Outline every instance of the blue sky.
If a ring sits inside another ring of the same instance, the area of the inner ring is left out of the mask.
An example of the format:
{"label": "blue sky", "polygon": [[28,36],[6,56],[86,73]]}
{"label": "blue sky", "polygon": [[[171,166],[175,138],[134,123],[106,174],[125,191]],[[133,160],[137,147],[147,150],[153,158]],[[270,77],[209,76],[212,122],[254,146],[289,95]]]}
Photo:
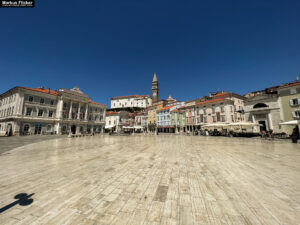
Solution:
{"label": "blue sky", "polygon": [[135,0],[79,1],[35,0],[35,9],[8,9],[0,8],[0,19],[1,23],[0,34],[0,72],[1,78],[0,89],[1,93],[15,86],[43,87],[52,89],[69,88],[77,85],[94,100],[109,105],[110,97],[134,94],[151,94],[151,84],[153,73],[157,72],[160,88],[160,98],[167,98],[169,94],[180,100],[187,100],[206,95],[212,91],[225,90],[241,94],[294,80],[296,76],[300,76],[300,1],[272,0],[232,1],[228,0],[194,1],[145,1]]}

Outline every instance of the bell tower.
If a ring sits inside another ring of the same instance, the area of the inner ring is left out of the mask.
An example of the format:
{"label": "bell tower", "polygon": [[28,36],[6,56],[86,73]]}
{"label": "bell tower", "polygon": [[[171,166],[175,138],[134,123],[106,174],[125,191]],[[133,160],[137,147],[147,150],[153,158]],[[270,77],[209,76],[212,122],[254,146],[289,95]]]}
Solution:
{"label": "bell tower", "polygon": [[155,72],[154,75],[152,83],[152,104],[155,103],[157,103],[159,100],[159,91],[157,77]]}

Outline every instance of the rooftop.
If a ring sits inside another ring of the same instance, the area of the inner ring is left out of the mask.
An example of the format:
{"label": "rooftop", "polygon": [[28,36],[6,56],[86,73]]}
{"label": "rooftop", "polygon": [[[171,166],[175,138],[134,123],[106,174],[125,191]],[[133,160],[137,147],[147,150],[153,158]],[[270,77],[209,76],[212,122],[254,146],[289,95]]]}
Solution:
{"label": "rooftop", "polygon": [[127,96],[122,96],[112,97],[111,100],[119,99],[134,98],[145,98],[150,96],[148,95],[129,95]]}
{"label": "rooftop", "polygon": [[214,99],[206,101],[200,102],[196,104],[198,106],[199,105],[212,103],[222,101],[228,100],[229,99],[221,98],[217,98],[219,99]]}
{"label": "rooftop", "polygon": [[156,111],[161,111],[170,109],[171,108],[175,106],[172,105],[170,106],[164,107]]}
{"label": "rooftop", "polygon": [[56,95],[58,94],[57,91],[49,90],[51,89],[37,88],[22,87],[19,87],[27,90],[35,91],[38,92],[52,95]]}

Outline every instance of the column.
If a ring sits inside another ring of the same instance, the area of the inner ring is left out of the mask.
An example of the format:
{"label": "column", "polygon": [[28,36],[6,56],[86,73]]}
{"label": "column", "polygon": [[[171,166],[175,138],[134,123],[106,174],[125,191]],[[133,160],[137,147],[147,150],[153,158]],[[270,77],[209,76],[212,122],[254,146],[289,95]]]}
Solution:
{"label": "column", "polygon": [[61,135],[61,127],[59,122],[58,122],[55,127],[55,131],[57,135]]}
{"label": "column", "polygon": [[18,115],[22,115],[23,110],[24,98],[24,93],[19,93],[18,109],[17,113]]}
{"label": "column", "polygon": [[85,120],[89,119],[88,118],[88,104],[86,104],[85,115],[84,121]]}
{"label": "column", "polygon": [[62,116],[63,112],[63,99],[59,99],[58,103],[57,103],[56,118],[61,119],[63,118],[63,114]]}
{"label": "column", "polygon": [[268,113],[269,129],[272,129],[273,130],[272,118],[271,117],[271,112]]}
{"label": "column", "polygon": [[255,117],[252,113],[251,117],[252,115],[252,122],[255,123]]}
{"label": "column", "polygon": [[72,108],[73,102],[71,100],[70,104],[69,115],[69,119],[72,119]]}
{"label": "column", "polygon": [[79,102],[78,108],[78,112],[77,119],[80,120],[80,109],[81,111],[80,107],[81,109],[81,104]]}

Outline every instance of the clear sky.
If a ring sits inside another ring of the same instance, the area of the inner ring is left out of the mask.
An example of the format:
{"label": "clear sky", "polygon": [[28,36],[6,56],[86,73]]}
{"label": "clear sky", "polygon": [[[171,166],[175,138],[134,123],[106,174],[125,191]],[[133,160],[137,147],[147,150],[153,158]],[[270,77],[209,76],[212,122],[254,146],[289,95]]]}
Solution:
{"label": "clear sky", "polygon": [[32,9],[14,9],[0,8],[0,89],[1,93],[15,86],[43,87],[53,89],[79,87],[95,101],[110,105],[110,97],[134,94],[151,94],[152,73],[157,72],[160,89],[160,98],[167,98],[169,94],[179,100],[189,100],[205,95],[212,91],[225,90],[241,94],[294,80],[296,76],[300,76],[300,1],[279,0],[239,0],[235,1],[225,0],[168,1],[164,0],[145,1],[137,0],[74,0],[70,1],[52,0],[35,0],[36,7]]}

